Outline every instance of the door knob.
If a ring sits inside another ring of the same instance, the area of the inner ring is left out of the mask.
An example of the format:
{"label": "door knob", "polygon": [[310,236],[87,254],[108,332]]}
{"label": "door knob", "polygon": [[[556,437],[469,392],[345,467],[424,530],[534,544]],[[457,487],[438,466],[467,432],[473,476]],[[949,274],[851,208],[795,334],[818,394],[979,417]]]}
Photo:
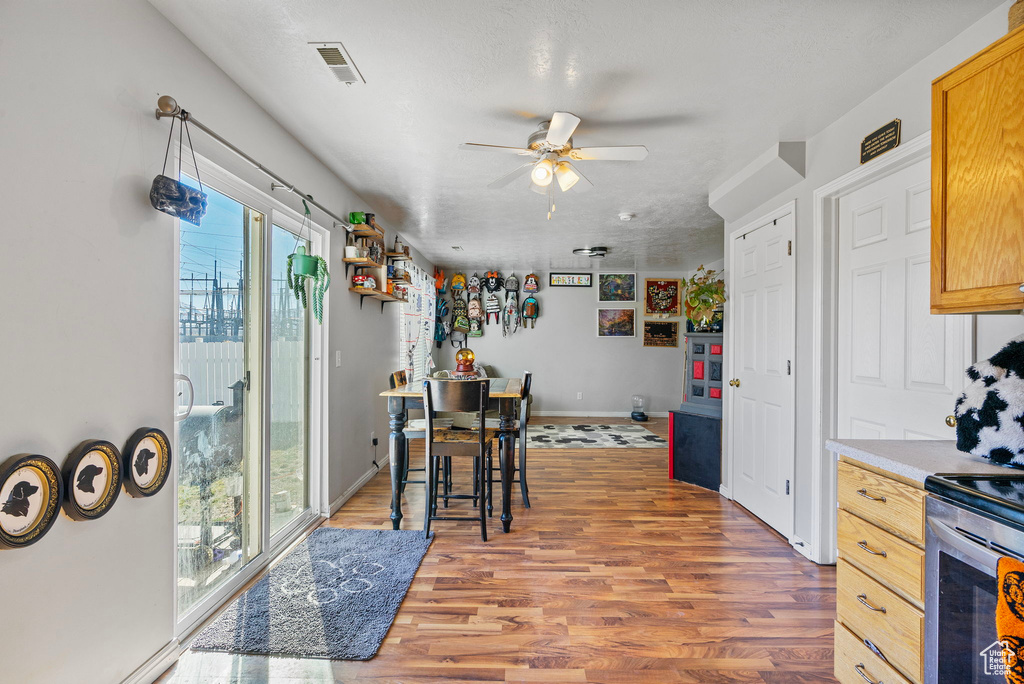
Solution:
{"label": "door knob", "polygon": [[955,428],[957,424],[956,417],[953,415],[949,415],[945,418],[945,422],[948,427]]}
{"label": "door knob", "polygon": [[738,379],[731,379],[728,384],[731,386],[736,387],[740,387],[740,380]]}

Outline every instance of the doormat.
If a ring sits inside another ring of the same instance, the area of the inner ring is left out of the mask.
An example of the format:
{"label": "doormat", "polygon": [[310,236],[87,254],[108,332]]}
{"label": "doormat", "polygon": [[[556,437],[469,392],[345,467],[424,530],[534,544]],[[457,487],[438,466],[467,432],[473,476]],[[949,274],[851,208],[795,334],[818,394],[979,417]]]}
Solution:
{"label": "doormat", "polygon": [[595,424],[559,425],[549,424],[527,425],[528,448],[661,448],[667,446],[667,441],[641,426],[629,424],[609,425]]}
{"label": "doormat", "polygon": [[319,528],[293,550],[264,577],[226,608],[224,612],[190,644],[193,649],[249,654],[357,660],[367,660],[375,655],[389,629],[431,541],[415,530],[360,530]]}

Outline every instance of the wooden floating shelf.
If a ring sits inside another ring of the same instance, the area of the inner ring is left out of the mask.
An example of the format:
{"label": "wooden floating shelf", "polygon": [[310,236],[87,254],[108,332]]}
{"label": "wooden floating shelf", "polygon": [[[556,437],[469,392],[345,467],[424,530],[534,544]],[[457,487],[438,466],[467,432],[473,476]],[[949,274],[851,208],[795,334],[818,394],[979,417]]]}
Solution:
{"label": "wooden floating shelf", "polygon": [[343,258],[343,263],[376,268],[383,268],[384,264],[377,263],[371,260],[367,257],[353,257],[351,258]]}
{"label": "wooden floating shelf", "polygon": [[383,241],[384,233],[364,224],[358,224],[360,227],[353,227],[352,235],[361,238],[375,238]]}
{"label": "wooden floating shelf", "polygon": [[411,257],[403,252],[385,252],[385,256],[393,260],[399,261],[406,260],[411,260]]}
{"label": "wooden floating shelf", "polygon": [[386,302],[392,301],[405,302],[407,299],[395,296],[379,290],[368,288],[350,287],[349,290],[358,294],[364,297],[370,297]]}

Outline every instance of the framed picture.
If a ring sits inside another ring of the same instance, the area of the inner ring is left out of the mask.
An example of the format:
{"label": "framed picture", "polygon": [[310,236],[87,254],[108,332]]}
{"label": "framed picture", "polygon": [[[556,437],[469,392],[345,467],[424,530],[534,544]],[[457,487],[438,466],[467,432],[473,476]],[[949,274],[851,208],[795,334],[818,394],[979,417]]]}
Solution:
{"label": "framed picture", "polygon": [[681,314],[681,279],[645,279],[645,314],[650,315],[677,316]]}
{"label": "framed picture", "polygon": [[598,302],[636,302],[636,273],[600,273],[598,277],[599,286],[598,297]]}
{"label": "framed picture", "polygon": [[82,443],[71,453],[64,465],[63,471],[65,495],[63,505],[64,512],[74,520],[90,520],[99,518],[111,509],[120,492],[123,474],[120,451],[110,442],[99,440],[90,440]]}
{"label": "framed picture", "polygon": [[47,533],[57,517],[64,494],[64,486],[59,469],[54,461],[42,455],[22,455],[9,458],[0,469],[0,548],[22,548],[37,542]]}
{"label": "framed picture", "polygon": [[[678,322],[674,321],[649,321],[645,320],[643,323],[643,345],[646,347],[678,347]],[[695,362],[695,373],[697,363],[701,363],[700,372],[702,378],[704,373],[703,362]]]}
{"label": "framed picture", "polygon": [[171,457],[169,440],[161,430],[154,428],[139,428],[129,439],[124,450],[124,475],[123,479],[125,491],[135,498],[151,496],[157,493],[167,480],[170,472]]}
{"label": "framed picture", "polygon": [[586,273],[555,273],[553,272],[549,274],[549,285],[553,287],[592,287],[592,274]]}
{"label": "framed picture", "polygon": [[635,337],[635,308],[597,308],[598,337]]}

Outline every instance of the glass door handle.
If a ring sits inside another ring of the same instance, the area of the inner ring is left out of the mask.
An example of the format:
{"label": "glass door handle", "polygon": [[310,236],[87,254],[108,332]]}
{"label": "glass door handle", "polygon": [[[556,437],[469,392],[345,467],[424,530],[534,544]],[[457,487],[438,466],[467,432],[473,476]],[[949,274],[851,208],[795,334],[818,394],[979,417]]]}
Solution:
{"label": "glass door handle", "polygon": [[183,412],[179,411],[175,413],[174,418],[175,422],[180,422],[186,419],[191,414],[194,404],[194,387],[192,382],[188,376],[180,373],[175,373],[174,375],[175,381],[181,381],[187,383],[189,390],[189,399],[188,406]]}

